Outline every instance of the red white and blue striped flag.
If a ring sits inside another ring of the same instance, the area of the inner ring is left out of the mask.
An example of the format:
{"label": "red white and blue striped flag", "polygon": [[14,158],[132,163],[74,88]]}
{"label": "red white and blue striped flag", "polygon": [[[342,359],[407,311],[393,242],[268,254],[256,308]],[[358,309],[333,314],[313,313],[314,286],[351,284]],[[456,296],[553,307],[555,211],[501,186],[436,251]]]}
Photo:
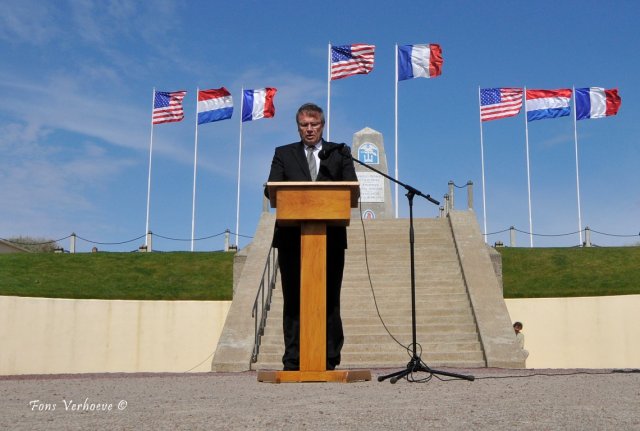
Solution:
{"label": "red white and blue striped flag", "polygon": [[231,95],[225,87],[222,87],[218,89],[200,90],[198,93],[197,112],[197,123],[201,124],[223,120],[231,118],[233,113],[233,100]]}
{"label": "red white and blue striped flag", "polygon": [[480,90],[480,109],[481,121],[488,121],[505,118],[517,115],[520,111],[522,107],[523,88],[488,88]]}
{"label": "red white and blue striped flag", "polygon": [[251,121],[264,118],[270,118],[274,117],[275,113],[274,98],[278,89],[268,87],[267,88],[244,90],[243,93],[242,116],[242,122]]}
{"label": "red white and blue striped flag", "polygon": [[439,44],[421,44],[419,45],[408,45],[398,46],[398,81],[421,77],[426,78],[433,78],[441,75],[443,62],[442,50]]}
{"label": "red white and blue striped flag", "polygon": [[525,108],[528,122],[537,120],[562,117],[570,115],[570,100],[572,96],[572,89],[542,90],[537,89],[533,90],[527,89],[525,97]]}
{"label": "red white and blue striped flag", "polygon": [[157,124],[181,121],[184,117],[182,102],[187,92],[186,91],[164,92],[156,91],[154,95],[154,104],[152,116],[152,124]]}
{"label": "red white and blue striped flag", "polygon": [[358,74],[367,74],[373,71],[375,51],[375,46],[367,44],[350,44],[352,45],[331,46],[331,80],[335,80],[344,78]]}
{"label": "red white and blue striped flag", "polygon": [[576,120],[601,118],[616,115],[621,105],[621,98],[618,93],[618,89],[606,89],[599,87],[591,87],[587,88],[575,88]]}

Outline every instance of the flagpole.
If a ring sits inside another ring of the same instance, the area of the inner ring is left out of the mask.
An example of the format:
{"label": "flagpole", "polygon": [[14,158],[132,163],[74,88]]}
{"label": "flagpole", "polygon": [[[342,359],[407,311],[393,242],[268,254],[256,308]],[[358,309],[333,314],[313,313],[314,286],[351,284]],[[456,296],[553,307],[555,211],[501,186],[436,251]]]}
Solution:
{"label": "flagpole", "polygon": [[242,118],[244,98],[244,89],[242,86],[241,93],[240,118],[239,141],[238,169],[237,192],[237,201],[236,224],[236,243],[234,243],[239,251],[239,231],[240,209],[240,188],[241,166],[242,143],[243,139],[243,118]]}
{"label": "flagpole", "polygon": [[[395,119],[395,152],[394,157],[395,171],[395,176],[396,180],[399,180],[398,165],[398,46],[396,42],[395,47],[395,103],[394,107]],[[399,218],[399,200],[398,195],[399,191],[398,184],[396,181],[395,186],[395,218]]]}
{"label": "flagpole", "polygon": [[198,142],[198,103],[199,89],[197,86],[196,93],[196,111],[195,132],[194,165],[193,184],[192,207],[191,239],[191,252],[195,251],[194,250],[195,226],[195,216],[196,194],[196,188],[197,166]]}
{"label": "flagpole", "polygon": [[331,42],[328,45],[328,71],[327,78],[328,76],[327,85],[327,108],[326,129],[326,140],[330,142],[330,119],[331,107],[330,103],[331,91]]}
{"label": "flagpole", "polygon": [[578,146],[577,123],[576,101],[575,92],[575,86],[572,86],[573,102],[574,135],[575,149],[576,173],[577,202],[578,214],[579,240],[579,246],[583,246],[582,232],[581,205],[579,176]]}
{"label": "flagpole", "polygon": [[149,229],[150,205],[151,178],[152,164],[153,138],[153,131],[154,127],[153,122],[153,112],[155,101],[155,87],[153,87],[152,96],[152,117],[151,122],[150,143],[148,171],[148,183],[147,194],[146,217],[145,240],[145,246],[149,247],[147,241]]}
{"label": "flagpole", "polygon": [[531,197],[530,169],[529,151],[528,132],[528,122],[526,104],[527,97],[526,96],[526,85],[524,88],[525,117],[524,115],[525,123],[526,149],[527,178],[528,192],[528,200],[529,222],[529,227],[530,247],[533,248],[533,235],[532,220]]}
{"label": "flagpole", "polygon": [[485,180],[485,168],[484,157],[483,134],[483,128],[481,112],[481,89],[479,85],[478,89],[479,105],[480,135],[481,157],[481,164],[482,186],[482,191],[483,213],[483,222],[484,230],[483,235],[486,244],[487,242],[487,228],[486,205]]}

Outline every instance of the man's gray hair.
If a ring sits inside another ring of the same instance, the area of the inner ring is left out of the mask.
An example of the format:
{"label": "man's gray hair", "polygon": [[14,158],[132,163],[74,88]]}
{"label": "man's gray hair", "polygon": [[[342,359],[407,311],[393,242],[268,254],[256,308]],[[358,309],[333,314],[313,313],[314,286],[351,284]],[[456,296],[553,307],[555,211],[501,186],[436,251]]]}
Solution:
{"label": "man's gray hair", "polygon": [[299,116],[303,113],[310,113],[319,114],[321,118],[321,122],[324,126],[325,122],[325,118],[324,113],[321,107],[313,103],[305,103],[299,108],[296,114],[296,124],[298,121]]}

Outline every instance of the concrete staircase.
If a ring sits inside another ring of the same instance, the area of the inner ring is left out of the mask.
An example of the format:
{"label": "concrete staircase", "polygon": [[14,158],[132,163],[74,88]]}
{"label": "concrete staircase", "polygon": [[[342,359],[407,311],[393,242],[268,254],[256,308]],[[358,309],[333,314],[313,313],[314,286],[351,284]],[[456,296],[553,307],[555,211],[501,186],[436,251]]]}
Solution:
{"label": "concrete staircase", "polygon": [[[412,336],[410,262],[408,219],[394,220],[368,220],[363,223],[356,221],[348,229],[349,247],[347,251],[341,301],[345,340],[340,368],[369,368],[404,367],[410,358]],[[415,238],[415,258],[417,340],[422,359],[430,366],[482,367],[486,365],[475,321],[462,275],[448,219],[419,219],[414,222]],[[282,330],[282,296],[279,287],[274,293],[274,299],[257,362],[252,369],[280,369],[283,351]],[[365,258],[365,232],[369,270]],[[386,332],[384,325],[397,341]]]}
{"label": "concrete staircase", "polygon": [[[423,361],[433,367],[493,367],[516,368],[524,367],[524,360],[519,352],[498,279],[492,265],[489,250],[483,240],[473,211],[452,211],[444,218],[415,220],[415,256],[417,337],[418,351]],[[341,298],[341,303],[345,340],[340,368],[403,368],[410,359],[412,351],[412,335],[409,230],[407,219],[368,220],[363,223],[355,218],[348,230],[349,239]],[[280,369],[283,350],[281,285],[273,289],[273,300],[261,342],[257,363],[251,363],[254,335],[253,304],[268,254],[275,216],[264,211],[239,277],[232,304],[212,362],[212,371],[235,371]],[[365,231],[367,252],[365,256]]]}

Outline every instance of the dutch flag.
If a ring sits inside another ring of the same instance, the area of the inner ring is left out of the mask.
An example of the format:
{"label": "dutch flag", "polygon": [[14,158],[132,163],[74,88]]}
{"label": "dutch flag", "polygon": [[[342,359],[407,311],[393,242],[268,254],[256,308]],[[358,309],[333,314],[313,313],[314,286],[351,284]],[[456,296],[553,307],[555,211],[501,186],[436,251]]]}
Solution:
{"label": "dutch flag", "polygon": [[218,89],[202,90],[198,91],[197,114],[197,123],[201,124],[228,119],[232,117],[233,111],[233,100],[231,95],[224,86]]}
{"label": "dutch flag", "polygon": [[526,90],[526,105],[527,121],[531,121],[549,118],[555,118],[570,115],[570,101],[572,93],[572,89],[559,89],[557,90]]}

